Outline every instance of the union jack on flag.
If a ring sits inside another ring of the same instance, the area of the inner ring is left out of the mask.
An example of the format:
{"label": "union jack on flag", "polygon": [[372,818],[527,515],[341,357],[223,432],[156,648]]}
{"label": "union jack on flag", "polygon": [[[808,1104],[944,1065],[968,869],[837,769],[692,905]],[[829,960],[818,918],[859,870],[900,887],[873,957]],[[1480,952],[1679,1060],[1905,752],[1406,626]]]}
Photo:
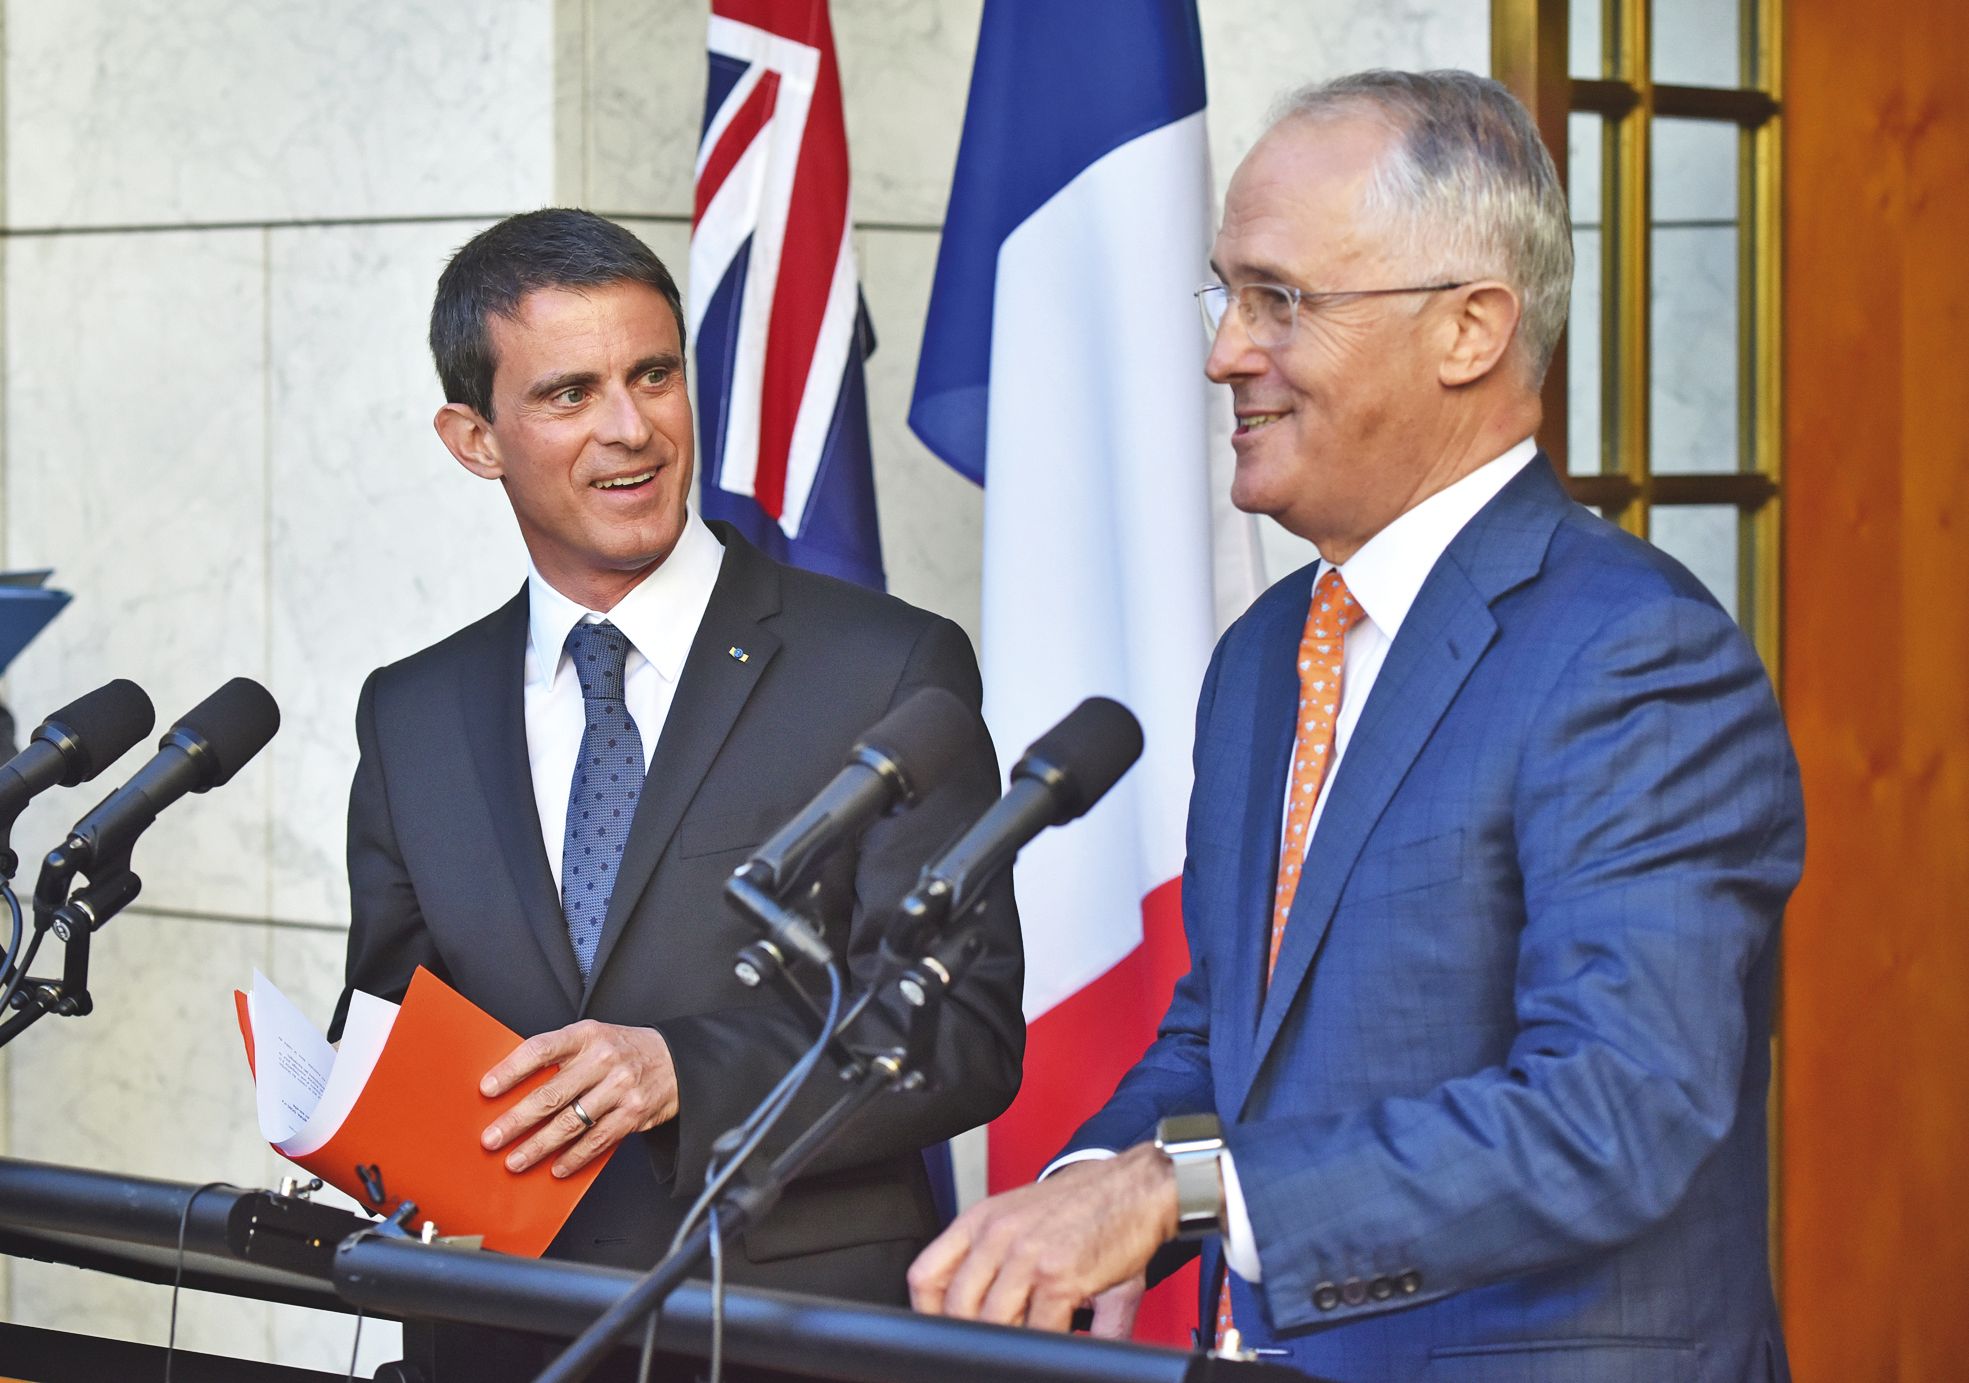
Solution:
{"label": "union jack on flag", "polygon": [[859,287],[852,245],[849,170],[840,83],[827,7],[807,0],[713,0],[708,36],[709,80],[697,162],[690,264],[690,327],[695,346],[705,516],[727,520],[776,558],[879,588],[883,577],[872,477],[863,361],[874,345]]}

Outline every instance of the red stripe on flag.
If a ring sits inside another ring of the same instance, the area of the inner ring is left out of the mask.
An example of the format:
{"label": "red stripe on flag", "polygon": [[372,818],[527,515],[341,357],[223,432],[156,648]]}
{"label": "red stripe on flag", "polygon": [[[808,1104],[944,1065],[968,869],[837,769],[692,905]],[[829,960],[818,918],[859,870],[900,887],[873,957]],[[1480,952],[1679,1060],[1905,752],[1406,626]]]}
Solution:
{"label": "red stripe on flag", "polygon": [[825,24],[826,3],[790,3],[786,0],[713,0],[712,14],[797,42],[815,45],[819,42],[815,34],[814,12],[818,10],[822,28]]}
{"label": "red stripe on flag", "polygon": [[[1023,1084],[1010,1109],[990,1126],[987,1147],[989,1190],[995,1192],[1031,1182],[1057,1154],[1071,1133],[1104,1102],[1120,1079],[1152,1041],[1176,982],[1190,967],[1181,916],[1180,880],[1169,880],[1143,899],[1143,943],[1112,968],[1028,1025]],[[1197,1268],[1192,1264],[1154,1289],[1145,1300],[1135,1331],[1136,1338],[1188,1348],[1197,1317]]]}
{"label": "red stripe on flag", "polygon": [[819,68],[794,179],[764,358],[758,458],[753,494],[759,506],[776,521],[782,517],[792,432],[804,396],[846,226],[849,191],[849,168],[839,75],[825,6],[815,6],[807,40],[820,50]]}
{"label": "red stripe on flag", "polygon": [[731,171],[755,138],[770,120],[775,105],[779,82],[779,72],[767,71],[725,129],[697,181],[692,224],[695,229]]}

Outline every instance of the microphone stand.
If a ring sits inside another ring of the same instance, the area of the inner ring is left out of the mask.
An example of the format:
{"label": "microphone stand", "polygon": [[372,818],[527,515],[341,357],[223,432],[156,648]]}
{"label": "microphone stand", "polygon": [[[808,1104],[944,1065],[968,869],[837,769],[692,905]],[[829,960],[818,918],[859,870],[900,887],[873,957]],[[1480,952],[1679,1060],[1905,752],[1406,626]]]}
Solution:
{"label": "microphone stand", "polygon": [[[737,969],[748,986],[768,981],[794,998],[792,1006],[815,1027],[817,1040],[840,1064],[850,1087],[762,1171],[737,1179],[715,1200],[715,1214],[701,1220],[679,1244],[573,1342],[534,1383],[578,1383],[639,1320],[658,1309],[710,1252],[714,1233],[722,1244],[757,1222],[776,1205],[787,1185],[873,1101],[889,1090],[911,1092],[924,1089],[934,1056],[941,1001],[983,947],[982,933],[973,925],[943,946],[912,955],[948,913],[948,890],[938,902],[905,911],[903,923],[883,942],[880,973],[828,1030],[819,1008],[791,974],[783,951],[770,940],[749,945],[738,953]],[[843,1036],[891,982],[910,1010],[899,1045],[865,1048],[846,1043]],[[754,918],[769,936],[783,935],[792,924],[811,925],[765,891],[736,878],[727,889],[728,902]],[[770,1112],[775,1095],[769,1095],[742,1124],[720,1136],[713,1148],[739,1147]],[[899,933],[906,944],[892,947]]]}
{"label": "microphone stand", "polygon": [[94,1007],[87,987],[91,936],[139,895],[143,883],[130,867],[130,851],[126,849],[111,858],[87,863],[89,884],[71,892],[70,886],[84,865],[70,853],[71,840],[49,854],[33,895],[34,935],[17,962],[23,969],[49,929],[65,946],[63,974],[59,980],[22,975],[9,1003],[17,1011],[0,1024],[0,1048],[45,1015],[86,1016]]}

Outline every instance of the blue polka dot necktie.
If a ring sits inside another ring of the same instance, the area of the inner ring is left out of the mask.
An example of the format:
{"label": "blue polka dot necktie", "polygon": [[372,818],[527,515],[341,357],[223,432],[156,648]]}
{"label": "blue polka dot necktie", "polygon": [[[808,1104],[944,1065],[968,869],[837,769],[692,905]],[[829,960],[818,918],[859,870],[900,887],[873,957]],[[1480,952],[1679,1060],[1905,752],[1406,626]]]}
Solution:
{"label": "blue polka dot necktie", "polygon": [[610,623],[582,623],[575,625],[565,645],[581,684],[586,723],[571,783],[563,850],[562,897],[566,924],[582,977],[588,978],[644,777],[644,758],[639,730],[624,701],[625,664],[630,641]]}

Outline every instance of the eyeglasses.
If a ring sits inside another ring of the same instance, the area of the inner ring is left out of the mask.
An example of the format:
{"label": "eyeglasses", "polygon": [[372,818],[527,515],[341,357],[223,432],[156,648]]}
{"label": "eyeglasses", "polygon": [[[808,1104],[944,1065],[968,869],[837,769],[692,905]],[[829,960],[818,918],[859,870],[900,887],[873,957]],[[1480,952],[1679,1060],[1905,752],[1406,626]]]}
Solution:
{"label": "eyeglasses", "polygon": [[1269,283],[1250,283],[1234,289],[1222,284],[1206,284],[1195,291],[1207,336],[1214,340],[1232,301],[1236,301],[1238,321],[1253,344],[1266,349],[1281,347],[1291,339],[1301,305],[1316,307],[1341,300],[1365,297],[1430,293],[1463,287],[1472,280],[1423,286],[1315,292]]}

